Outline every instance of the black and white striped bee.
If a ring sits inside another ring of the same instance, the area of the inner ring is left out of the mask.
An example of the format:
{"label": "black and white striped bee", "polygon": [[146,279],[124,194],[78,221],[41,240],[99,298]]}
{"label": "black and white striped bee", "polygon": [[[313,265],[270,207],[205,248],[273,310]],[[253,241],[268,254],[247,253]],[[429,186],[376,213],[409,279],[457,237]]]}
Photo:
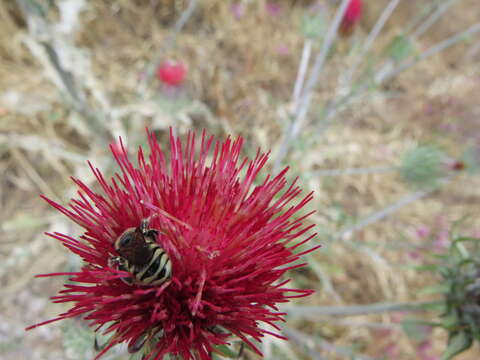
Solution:
{"label": "black and white striped bee", "polygon": [[156,239],[159,233],[158,230],[148,228],[149,220],[144,218],[139,227],[126,229],[116,240],[114,246],[120,256],[112,257],[109,262],[110,266],[115,267],[119,270],[131,273],[133,277],[127,277],[121,280],[130,285],[136,284],[145,285],[159,285],[165,282],[171,277],[172,271],[170,258],[163,248],[157,243]]}

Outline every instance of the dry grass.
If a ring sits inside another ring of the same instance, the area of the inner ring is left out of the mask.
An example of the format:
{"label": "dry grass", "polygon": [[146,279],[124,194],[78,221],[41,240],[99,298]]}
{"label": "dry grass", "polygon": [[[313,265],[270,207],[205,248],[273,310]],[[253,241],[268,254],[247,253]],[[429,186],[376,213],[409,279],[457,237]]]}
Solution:
{"label": "dry grass", "polygon": [[[126,104],[138,104],[137,110],[120,120],[128,132],[131,147],[140,142],[138,135],[147,124],[164,136],[169,125],[176,125],[182,133],[186,128],[207,129],[219,136],[229,133],[244,135],[252,148],[276,149],[285,122],[303,41],[298,29],[308,1],[282,1],[283,11],[277,18],[267,14],[264,1],[250,2],[240,22],[232,16],[229,2],[218,0],[204,1],[184,30],[177,36],[177,45],[163,55],[188,63],[189,73],[185,93],[208,108],[210,112],[191,110],[175,115],[144,102],[159,92],[156,84],[141,93],[138,86],[145,68],[161,47],[183,6],[181,1],[155,1],[91,1],[81,17],[82,23],[74,43],[89,55],[98,88],[108,96],[110,109],[119,109]],[[52,325],[24,334],[23,327],[62,312],[62,306],[50,304],[47,299],[60,288],[61,279],[33,280],[34,274],[62,270],[75,265],[64,249],[41,233],[49,228],[74,234],[78,230],[51,211],[37,196],[42,193],[65,202],[71,192],[68,176],[73,174],[88,178],[85,160],[92,159],[101,167],[109,166],[106,144],[99,145],[78,115],[71,111],[39,62],[33,57],[25,44],[26,24],[14,2],[3,2],[0,6],[0,114],[0,170],[2,174],[0,192],[0,282],[2,289],[0,335],[0,357],[22,359],[48,359],[71,358],[62,347],[60,325]],[[480,81],[478,63],[464,59],[465,45],[459,45],[446,52],[412,68],[385,86],[384,91],[368,97],[336,117],[336,122],[319,141],[305,149],[295,146],[289,161],[294,164],[292,172],[300,174],[305,187],[316,191],[317,222],[321,233],[332,234],[340,228],[341,218],[361,218],[398,199],[410,190],[393,174],[343,176],[330,179],[316,177],[310,174],[317,169],[381,166],[395,164],[403,152],[414,143],[429,140],[439,143],[453,156],[459,156],[464,144],[476,139],[478,132]],[[478,212],[479,179],[464,174],[426,199],[416,202],[398,212],[391,218],[355,234],[352,241],[372,244],[389,263],[378,263],[338,242],[317,253],[316,258],[326,269],[344,304],[415,300],[419,289],[433,281],[431,277],[403,269],[411,245],[421,245],[412,230],[424,223],[436,229],[438,216],[445,216],[447,223]],[[403,334],[394,315],[360,316],[349,322],[337,320],[293,324],[310,335],[319,335],[339,346],[356,344],[362,353],[379,357],[394,343],[398,352],[391,359],[415,359],[415,344]],[[480,19],[480,10],[476,0],[466,0],[457,4],[417,45],[424,48]],[[317,110],[330,98],[337,84],[338,75],[352,61],[348,56],[349,39],[342,39],[338,45],[315,96]],[[415,11],[414,2],[404,2],[387,25],[375,50],[378,54]],[[387,1],[369,2],[360,34],[371,26]],[[308,303],[325,305],[339,302],[320,290]],[[308,287],[321,289],[317,275],[299,273],[297,281],[309,281]],[[443,334],[434,332],[434,352],[439,353],[445,344]],[[391,332],[387,334],[364,323],[392,324]],[[474,231],[479,224],[475,217],[468,225],[466,232]],[[91,105],[99,106],[95,94],[87,93]],[[476,350],[459,359],[477,359]]]}

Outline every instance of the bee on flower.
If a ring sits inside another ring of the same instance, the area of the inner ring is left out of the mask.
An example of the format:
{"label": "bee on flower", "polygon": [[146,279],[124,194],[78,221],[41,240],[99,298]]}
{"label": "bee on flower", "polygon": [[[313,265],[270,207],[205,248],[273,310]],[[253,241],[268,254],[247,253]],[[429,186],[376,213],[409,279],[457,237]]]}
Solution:
{"label": "bee on flower", "polygon": [[[220,345],[229,344],[233,336],[261,355],[254,341],[260,342],[266,334],[283,338],[276,323],[285,315],[277,309],[277,304],[287,302],[292,298],[310,295],[313,291],[287,287],[286,270],[304,266],[296,261],[316,246],[302,251],[298,249],[316,235],[309,232],[313,226],[304,224],[306,216],[296,216],[312,198],[312,193],[301,196],[302,190],[294,183],[287,185],[286,169],[275,176],[257,180],[269,157],[259,152],[253,160],[241,158],[242,138],[217,141],[203,133],[199,141],[191,132],[184,143],[170,133],[170,148],[167,156],[152,132],[148,134],[148,158],[140,147],[136,162],[129,158],[121,140],[120,145],[110,147],[120,171],[110,179],[105,178],[101,171],[90,164],[91,169],[97,180],[99,191],[94,190],[79,179],[74,179],[79,194],[67,207],[45,198],[47,202],[82,227],[85,232],[78,239],[58,232],[48,234],[82,259],[84,265],[79,271],[54,273],[39,276],[69,276],[69,281],[53,300],[57,303],[71,303],[71,308],[57,317],[32,326],[28,329],[69,318],[82,317],[100,334],[112,334],[97,358],[117,344],[127,343],[130,352],[142,352],[146,360],[161,360],[168,354],[185,359],[210,360]],[[274,326],[278,332],[266,331],[262,323]]]}

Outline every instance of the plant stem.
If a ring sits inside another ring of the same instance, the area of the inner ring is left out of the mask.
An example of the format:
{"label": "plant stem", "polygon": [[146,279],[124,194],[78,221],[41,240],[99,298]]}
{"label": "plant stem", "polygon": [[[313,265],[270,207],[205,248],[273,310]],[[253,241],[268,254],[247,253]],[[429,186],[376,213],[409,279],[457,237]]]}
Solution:
{"label": "plant stem", "polygon": [[357,354],[349,348],[337,346],[319,337],[314,338],[304,333],[294,329],[287,327],[283,327],[282,332],[291,339],[291,340],[299,345],[305,346],[305,350],[312,359],[321,360],[325,360],[325,358],[315,350],[316,346],[322,347],[325,351],[341,355],[349,359],[364,360],[373,360],[373,358],[366,356]]}
{"label": "plant stem", "polygon": [[59,49],[62,47],[68,47],[67,41],[64,37],[56,35],[54,27],[48,23],[44,13],[40,11],[41,7],[34,1],[20,0],[16,0],[28,26],[29,36],[24,40],[30,51],[32,56],[36,57],[45,68],[51,71],[52,77],[52,81],[66,96],[70,104],[75,111],[82,115],[84,120],[92,130],[93,140],[98,141],[107,142],[111,139],[109,131],[106,125],[107,115],[103,112],[97,109],[92,109],[87,102],[87,97],[84,90],[86,87],[72,71],[65,64],[65,57]]}
{"label": "plant stem", "polygon": [[294,118],[293,122],[289,125],[284,133],[283,140],[279,148],[274,165],[274,173],[277,172],[289,150],[292,140],[299,134],[307,113],[309,109],[313,93],[326,60],[332,46],[336,38],[337,32],[345,12],[349,4],[350,0],[343,0],[338,8],[334,18],[330,25],[321,49],[317,55],[308,80],[299,100],[298,105],[295,110]]}
{"label": "plant stem", "polygon": [[416,30],[411,35],[413,39],[417,39],[418,38],[422,35],[449,9],[457,0],[449,0],[439,6],[430,16],[428,16],[426,20],[420,24]]}
{"label": "plant stem", "polygon": [[401,65],[394,69],[383,78],[382,81],[389,79],[395,76],[421,61],[426,59],[444,50],[462,40],[466,37],[474,34],[480,31],[480,23],[476,23],[464,31],[456,34],[451,37],[444,40],[431,47],[413,59]]}
{"label": "plant stem", "polygon": [[312,175],[321,177],[326,176],[333,176],[356,175],[360,175],[378,173],[384,173],[396,171],[398,169],[395,167],[372,167],[368,168],[357,168],[335,169],[330,169],[314,171]]}
{"label": "plant stem", "polygon": [[328,360],[317,352],[315,348],[318,342],[313,338],[305,334],[295,330],[287,327],[283,327],[282,332],[290,339],[295,343],[300,346],[304,347],[305,352],[308,356],[309,359],[320,360]]}
{"label": "plant stem", "polygon": [[[420,190],[409,194],[401,198],[397,201],[390,205],[378,211],[377,211],[349,227],[348,227],[335,236],[335,239],[343,239],[350,236],[354,233],[359,231],[368,226],[382,220],[399,210],[403,207],[420,199],[428,195],[438,188],[438,186],[432,187],[425,190]],[[444,184],[445,180],[441,183]]]}
{"label": "plant stem", "polygon": [[[412,66],[444,50],[462,40],[464,37],[472,35],[480,31],[480,23],[476,23],[464,31],[442,41],[431,47],[415,58],[393,69],[382,74],[378,73],[374,76],[375,82],[378,87],[386,81],[398,75]],[[349,105],[354,101],[364,95],[371,86],[370,84],[364,84],[338,99],[332,99],[329,105],[327,105],[323,118],[316,135],[319,136],[330,124],[330,119],[335,115],[339,113],[341,109]]]}
{"label": "plant stem", "polygon": [[347,84],[350,84],[354,74],[358,67],[361,63],[364,57],[370,50],[374,42],[380,33],[384,26],[387,20],[388,20],[400,1],[401,0],[391,0],[388,4],[384,9],[367,38],[361,51],[359,55],[355,60],[347,72],[346,79]]}
{"label": "plant stem", "polygon": [[292,96],[293,102],[293,107],[295,113],[297,105],[298,107],[298,102],[304,83],[312,48],[312,40],[308,38],[305,41],[299,66],[296,80]]}
{"label": "plant stem", "polygon": [[419,302],[396,303],[376,303],[364,305],[329,306],[293,306],[283,307],[282,310],[287,312],[289,316],[296,318],[307,318],[315,315],[326,316],[353,316],[370,314],[390,312],[417,311],[423,310],[427,305],[438,304],[434,301],[417,301]]}

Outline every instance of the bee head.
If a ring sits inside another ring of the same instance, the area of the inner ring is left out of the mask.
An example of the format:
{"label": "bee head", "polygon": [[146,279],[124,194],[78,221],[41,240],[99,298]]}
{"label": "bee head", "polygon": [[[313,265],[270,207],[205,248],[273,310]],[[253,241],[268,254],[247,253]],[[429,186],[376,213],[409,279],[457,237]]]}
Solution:
{"label": "bee head", "polygon": [[143,233],[141,227],[135,228],[130,228],[124,231],[116,240],[114,245],[119,255],[130,263],[134,265],[143,265],[147,264],[153,255],[151,250],[146,241]]}

